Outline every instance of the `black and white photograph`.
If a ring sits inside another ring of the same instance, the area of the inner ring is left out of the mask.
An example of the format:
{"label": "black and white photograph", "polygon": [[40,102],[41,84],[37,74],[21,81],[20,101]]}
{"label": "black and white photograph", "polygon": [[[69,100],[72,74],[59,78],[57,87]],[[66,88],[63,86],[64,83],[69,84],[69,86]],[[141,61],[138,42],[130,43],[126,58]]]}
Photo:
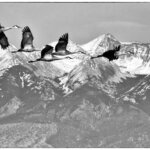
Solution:
{"label": "black and white photograph", "polygon": [[150,148],[150,2],[127,2],[111,1],[101,2],[83,1],[78,2],[60,1],[30,1],[2,1],[0,4],[0,148]]}

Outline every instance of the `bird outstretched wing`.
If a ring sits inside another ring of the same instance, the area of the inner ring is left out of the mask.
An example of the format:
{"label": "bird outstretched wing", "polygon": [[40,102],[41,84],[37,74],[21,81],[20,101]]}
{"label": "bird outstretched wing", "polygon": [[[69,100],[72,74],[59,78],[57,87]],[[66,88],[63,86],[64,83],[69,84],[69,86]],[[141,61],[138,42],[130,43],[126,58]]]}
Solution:
{"label": "bird outstretched wing", "polygon": [[41,58],[42,58],[47,54],[52,54],[53,51],[53,47],[49,45],[47,45],[42,49],[41,54]]}
{"label": "bird outstretched wing", "polygon": [[22,38],[21,45],[21,49],[24,49],[26,45],[30,45],[33,46],[33,42],[34,38],[30,29],[28,26],[25,26],[22,31]]}
{"label": "bird outstretched wing", "polygon": [[8,39],[7,38],[3,31],[1,31],[0,34],[0,44],[2,48],[2,49],[6,49],[9,45]]}
{"label": "bird outstretched wing", "polygon": [[121,47],[120,45],[116,47],[115,46],[115,51],[119,51]]}
{"label": "bird outstretched wing", "polygon": [[55,51],[58,52],[63,50],[67,50],[66,49],[68,42],[68,33],[63,34],[61,37],[60,37],[58,42],[55,47]]}

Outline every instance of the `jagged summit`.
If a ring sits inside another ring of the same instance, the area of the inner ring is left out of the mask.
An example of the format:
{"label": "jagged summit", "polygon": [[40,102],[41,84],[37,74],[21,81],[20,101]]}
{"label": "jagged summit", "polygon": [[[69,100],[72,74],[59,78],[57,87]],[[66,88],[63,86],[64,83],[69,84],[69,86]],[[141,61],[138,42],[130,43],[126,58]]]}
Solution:
{"label": "jagged summit", "polygon": [[[28,67],[34,70],[34,72],[38,74],[38,75],[54,77],[57,76],[61,76],[66,73],[69,73],[77,66],[83,61],[89,60],[91,55],[92,56],[96,56],[119,45],[121,45],[121,47],[120,54],[124,55],[120,56],[118,60],[114,60],[113,62],[114,64],[115,62],[122,72],[129,72],[133,74],[150,74],[150,55],[149,57],[150,49],[150,45],[149,43],[145,43],[119,42],[112,34],[108,33],[100,36],[91,41],[86,44],[82,45],[77,44],[71,40],[69,38],[68,43],[68,44],[66,49],[71,52],[79,52],[79,53],[73,54],[71,55],[72,59],[68,59],[60,60],[52,62],[38,62],[30,64],[28,64],[28,61],[34,60],[40,57],[40,51],[37,51],[29,53],[22,52],[20,53],[14,54],[10,53],[13,51],[17,51],[17,48],[15,46],[11,45],[4,51],[5,50],[0,49],[1,56],[0,57],[0,63],[1,63],[0,67],[1,73],[7,69],[15,65],[20,64]],[[52,42],[48,44],[54,47],[55,47],[57,43],[57,41]],[[82,51],[87,53],[87,55],[80,53]],[[129,54],[128,51],[132,52],[132,54]]]}
{"label": "jagged summit", "polygon": [[104,34],[87,43],[88,44],[81,45],[82,48],[86,50],[86,51],[92,55],[97,55],[102,53],[110,49],[112,49],[117,46],[121,44],[120,43],[112,34],[108,33],[106,34]]}
{"label": "jagged summit", "polygon": [[[112,34],[108,33],[109,34],[104,34],[87,43],[88,44],[81,45],[82,48],[87,51],[90,55],[95,56],[99,55],[102,53],[119,45],[121,45],[120,55],[121,53],[121,55],[118,60],[114,60],[113,62],[117,64],[120,68],[122,72],[129,72],[132,74],[150,74],[150,54],[149,56],[150,50],[150,43],[132,42],[121,42],[116,39]],[[130,52],[132,53],[129,53]]]}

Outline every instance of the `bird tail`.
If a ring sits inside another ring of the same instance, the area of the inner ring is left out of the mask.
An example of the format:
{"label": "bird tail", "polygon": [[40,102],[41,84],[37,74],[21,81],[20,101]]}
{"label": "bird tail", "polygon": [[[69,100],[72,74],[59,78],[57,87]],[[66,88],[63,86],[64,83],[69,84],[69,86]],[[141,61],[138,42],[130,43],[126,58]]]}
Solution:
{"label": "bird tail", "polygon": [[36,60],[34,61],[28,61],[28,63],[32,63],[37,61]]}
{"label": "bird tail", "polygon": [[22,49],[18,49],[17,51],[12,51],[12,53],[15,53],[22,52]]}
{"label": "bird tail", "polygon": [[28,63],[32,63],[42,60],[40,58],[35,60],[31,61],[33,60],[29,61],[28,62]]}

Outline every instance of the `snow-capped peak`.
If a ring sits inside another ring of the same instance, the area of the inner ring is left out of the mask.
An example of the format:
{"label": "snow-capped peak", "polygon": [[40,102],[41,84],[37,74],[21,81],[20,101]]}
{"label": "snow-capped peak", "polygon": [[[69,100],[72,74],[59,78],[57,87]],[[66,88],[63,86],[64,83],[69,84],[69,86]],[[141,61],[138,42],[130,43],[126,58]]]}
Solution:
{"label": "snow-capped peak", "polygon": [[109,33],[105,34],[104,34],[87,43],[83,45],[80,46],[88,52],[86,53],[90,53],[92,55],[96,55],[100,54],[105,51],[109,49],[112,49],[116,46],[120,45],[120,43],[114,36]]}
{"label": "snow-capped peak", "polygon": [[[67,47],[67,50],[71,52],[78,52],[74,54],[71,54],[72,59],[65,59],[52,62],[38,62],[30,64],[29,65],[28,61],[33,60],[35,60],[40,57],[40,51],[39,51],[28,53],[25,52],[12,54],[11,52],[17,50],[16,46],[10,45],[7,50],[4,50],[0,49],[1,56],[0,57],[0,70],[4,70],[14,65],[21,64],[25,66],[29,67],[34,70],[38,75],[55,77],[57,72],[57,76],[61,76],[65,73],[69,73],[84,60],[90,59],[90,56],[95,56],[99,55],[108,50],[115,49],[113,48],[121,44],[121,48],[120,53],[125,54],[122,56],[120,56],[118,60],[112,62],[116,63],[123,73],[124,72],[129,72],[135,74],[150,74],[149,68],[150,64],[150,59],[149,55],[150,51],[150,44],[146,43],[119,42],[114,36],[108,33],[109,34],[104,34],[87,43],[88,44],[80,45],[75,43],[71,40],[69,39]],[[55,47],[58,41],[54,41],[54,42],[49,43],[49,45],[53,46],[55,50]],[[86,55],[80,52],[84,52],[88,54],[89,55]],[[128,51],[132,52],[134,54],[129,54]]]}

